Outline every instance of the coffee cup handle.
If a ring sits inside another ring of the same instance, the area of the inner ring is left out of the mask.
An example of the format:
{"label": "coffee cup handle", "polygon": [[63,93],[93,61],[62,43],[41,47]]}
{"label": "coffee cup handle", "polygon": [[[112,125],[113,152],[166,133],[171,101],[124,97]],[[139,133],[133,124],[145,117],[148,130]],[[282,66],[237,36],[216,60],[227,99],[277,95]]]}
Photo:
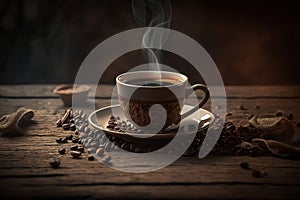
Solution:
{"label": "coffee cup handle", "polygon": [[186,91],[186,96],[188,96],[195,90],[200,90],[204,93],[204,97],[191,109],[180,116],[181,118],[181,120],[187,117],[192,114],[198,110],[207,102],[210,96],[210,93],[207,87],[208,86],[206,86],[202,84],[196,84],[191,87],[191,88]]}

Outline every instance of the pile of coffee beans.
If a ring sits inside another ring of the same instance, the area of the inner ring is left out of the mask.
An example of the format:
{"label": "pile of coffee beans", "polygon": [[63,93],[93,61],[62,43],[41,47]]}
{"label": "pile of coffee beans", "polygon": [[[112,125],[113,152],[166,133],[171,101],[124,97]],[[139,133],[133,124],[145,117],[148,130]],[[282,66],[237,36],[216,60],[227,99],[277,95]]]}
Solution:
{"label": "pile of coffee beans", "polygon": [[[57,127],[62,127],[66,131],[72,131],[72,134],[68,134],[64,137],[56,138],[56,142],[60,144],[71,144],[68,151],[72,158],[77,159],[82,159],[82,154],[86,152],[85,149],[86,147],[88,153],[87,160],[89,161],[93,161],[95,156],[99,157],[101,160],[107,164],[112,164],[110,163],[111,157],[106,154],[111,148],[115,148],[115,144],[109,145],[108,141],[104,141],[106,137],[99,131],[96,130],[89,127],[87,116],[82,110],[72,111],[74,109],[70,108],[65,111],[65,113],[62,118],[57,121],[56,124]],[[49,163],[52,168],[58,168],[61,162],[57,159],[52,159]],[[57,152],[61,155],[66,155],[67,151],[66,147],[60,147]],[[96,152],[99,152],[99,149],[101,149],[101,154]]]}
{"label": "pile of coffee beans", "polygon": [[[69,153],[73,159],[81,159],[83,154],[87,152],[90,154],[86,156],[88,161],[93,161],[96,157],[106,163],[111,165],[111,157],[106,153],[112,151],[117,151],[122,149],[130,152],[143,153],[154,151],[160,148],[158,147],[145,146],[135,143],[130,143],[122,140],[111,135],[105,134],[102,132],[89,126],[87,115],[81,110],[74,111],[71,109],[67,109],[63,117],[56,122],[57,127],[61,127],[69,133],[66,136],[55,139],[58,144],[67,144],[73,142],[68,151],[64,146],[58,149],[58,153],[62,155]],[[248,155],[253,156],[270,155],[269,151],[251,143],[254,138],[262,138],[257,129],[246,121],[237,126],[231,121],[227,121],[223,126],[223,121],[220,117],[216,116],[214,123],[210,128],[213,130],[223,129],[217,143],[211,153],[214,154],[239,155]],[[180,145],[176,148],[181,148],[188,144],[192,143],[184,155],[191,156],[197,154],[201,146],[209,144],[204,144],[204,138],[206,137],[207,129],[197,129],[199,128],[192,125],[187,127],[180,127],[190,131],[197,130],[197,134],[193,141],[182,140],[182,145]],[[120,117],[111,115],[107,123],[106,128],[112,131],[116,131],[126,133],[138,133],[143,134],[144,132],[138,129],[131,123],[127,120],[121,120]],[[280,110],[272,115],[275,116],[285,116],[292,121],[294,115],[290,114],[287,115]],[[174,128],[169,128],[166,133],[176,133],[182,131],[176,127]],[[51,167],[56,168],[61,164],[58,160],[55,160],[50,162]],[[261,175],[256,171],[253,171],[253,176],[257,177]],[[228,112],[225,117],[231,117],[235,114]],[[237,108],[243,110],[248,110],[242,105]],[[243,164],[242,168],[247,168],[246,164]],[[258,104],[253,108],[259,109]],[[300,128],[300,122],[296,125]],[[249,118],[254,117],[251,114]],[[71,130],[73,134],[69,134]]]}

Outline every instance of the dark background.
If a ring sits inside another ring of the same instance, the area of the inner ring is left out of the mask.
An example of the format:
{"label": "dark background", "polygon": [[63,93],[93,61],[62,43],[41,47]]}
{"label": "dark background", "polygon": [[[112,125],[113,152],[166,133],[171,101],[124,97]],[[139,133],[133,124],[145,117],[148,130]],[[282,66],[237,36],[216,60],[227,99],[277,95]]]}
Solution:
{"label": "dark background", "polygon": [[[74,81],[77,70],[87,54],[98,44],[110,36],[129,29],[140,27],[133,17],[130,0],[117,1],[107,0],[103,1],[89,0],[1,0],[0,5],[0,28],[1,32],[0,43],[0,83],[70,83]],[[299,41],[299,7],[296,1],[256,1],[251,0],[235,1],[196,1],[172,0],[173,14],[171,28],[186,34],[199,42],[208,52],[214,60],[220,71],[226,84],[300,84],[299,75]],[[146,61],[139,50],[127,54],[114,61],[104,75],[101,81],[107,83],[113,83],[116,75]],[[163,63],[173,67],[179,71],[189,75],[192,81],[198,81],[199,77],[192,69],[191,65],[179,57],[165,52],[163,56]]]}

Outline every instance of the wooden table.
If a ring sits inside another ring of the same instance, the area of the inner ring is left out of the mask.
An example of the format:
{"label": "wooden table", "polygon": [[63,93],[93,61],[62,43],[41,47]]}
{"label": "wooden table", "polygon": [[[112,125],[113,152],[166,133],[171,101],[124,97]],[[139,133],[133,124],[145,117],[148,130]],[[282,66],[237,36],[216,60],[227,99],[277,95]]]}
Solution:
{"label": "wooden table", "polygon": [[[66,108],[58,97],[51,93],[55,85],[1,85],[0,90],[0,115],[11,113],[22,106],[34,109],[36,124],[31,126],[24,135],[17,137],[0,137],[0,198],[28,198],[55,199],[60,198],[67,199],[97,199],[101,198],[106,199],[129,198],[144,199],[170,199],[174,198],[181,199],[252,199],[273,198],[300,199],[300,160],[286,160],[274,157],[224,156],[217,156],[211,155],[201,160],[196,157],[183,157],[167,167],[151,173],[135,174],[121,172],[107,167],[97,161],[88,161],[85,153],[83,159],[75,160],[68,154],[61,157],[61,167],[53,170],[49,165],[49,160],[59,156],[57,150],[61,145],[55,142],[56,137],[65,136],[67,132],[55,126],[55,121],[61,117]],[[228,100],[228,111],[234,113],[233,120],[246,119],[251,112],[257,114],[271,112],[275,112],[280,109],[294,114],[295,118],[300,119],[299,105],[300,87],[294,86],[226,86]],[[110,105],[111,85],[102,85],[96,101],[98,107]],[[249,170],[242,169],[239,164],[244,161],[255,167],[268,170],[268,176],[261,178],[254,178]],[[241,103],[247,110],[236,109]],[[254,105],[259,105],[260,109],[254,109]],[[71,143],[63,145],[67,147]]]}

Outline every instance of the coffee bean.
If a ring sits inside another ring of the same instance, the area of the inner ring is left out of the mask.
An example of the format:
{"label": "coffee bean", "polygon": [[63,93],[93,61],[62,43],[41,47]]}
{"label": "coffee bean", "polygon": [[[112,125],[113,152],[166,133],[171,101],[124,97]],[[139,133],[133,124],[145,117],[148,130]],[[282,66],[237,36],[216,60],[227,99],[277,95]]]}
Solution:
{"label": "coffee bean", "polygon": [[84,132],[85,128],[82,124],[81,126],[78,127],[78,129],[80,132]]}
{"label": "coffee bean", "polygon": [[244,105],[239,105],[238,104],[237,109],[243,110],[247,110],[248,109],[243,106]]}
{"label": "coffee bean", "polygon": [[75,124],[70,124],[70,127],[69,127],[71,131],[75,131],[76,129],[76,128]]}
{"label": "coffee bean", "polygon": [[66,137],[64,137],[61,142],[64,143],[68,143],[68,138]]}
{"label": "coffee bean", "polygon": [[59,119],[56,123],[57,127],[61,127],[62,125],[61,119]]}
{"label": "coffee bean", "polygon": [[86,119],[87,115],[86,117],[86,114],[82,114],[81,117],[82,119]]}
{"label": "coffee bean", "polygon": [[89,133],[90,132],[90,128],[89,127],[85,127],[84,131],[85,133]]}
{"label": "coffee bean", "polygon": [[252,176],[258,178],[262,178],[263,176],[263,174],[261,170],[253,169],[252,172]]}
{"label": "coffee bean", "polygon": [[293,120],[293,116],[294,117],[292,113],[290,113],[287,115],[287,119],[292,120]]}
{"label": "coffee bean", "polygon": [[231,112],[230,112],[226,113],[226,115],[227,117],[232,116],[233,116],[233,113]]}
{"label": "coffee bean", "polygon": [[60,161],[56,159],[52,159],[54,160],[49,161],[49,165],[50,164],[52,168],[58,168],[60,164]]}
{"label": "coffee bean", "polygon": [[88,134],[89,137],[93,138],[95,135],[95,131],[90,131]]}
{"label": "coffee bean", "polygon": [[74,124],[75,122],[73,118],[69,120],[69,124],[70,123]]}
{"label": "coffee bean", "polygon": [[241,164],[240,162],[240,167],[244,169],[250,169],[249,164],[246,162],[242,162]]}
{"label": "coffee bean", "polygon": [[114,127],[114,125],[110,124],[109,123],[106,127],[106,128],[111,129],[115,128]]}
{"label": "coffee bean", "polygon": [[255,105],[254,108],[255,109],[259,109],[261,107],[259,105]]}
{"label": "coffee bean", "polygon": [[91,153],[95,153],[97,149],[93,147],[89,148],[88,147],[88,152]]}
{"label": "coffee bean", "polygon": [[72,143],[78,143],[79,138],[77,137],[76,137],[72,139]]}
{"label": "coffee bean", "polygon": [[73,136],[74,135],[69,134],[71,135],[67,135],[66,137],[68,140],[72,140]]}
{"label": "coffee bean", "polygon": [[71,146],[70,149],[70,150],[75,151],[78,149],[78,145],[75,144]]}
{"label": "coffee bean", "polygon": [[63,143],[62,140],[62,138],[56,138],[56,142],[59,143]]}
{"label": "coffee bean", "polygon": [[102,161],[107,163],[111,160],[111,156],[109,155],[105,155]]}
{"label": "coffee bean", "polygon": [[89,155],[88,158],[89,161],[94,161],[94,159],[95,159],[93,155]]}
{"label": "coffee bean", "polygon": [[65,124],[68,120],[69,122],[69,118],[71,113],[71,109],[67,109],[67,110],[62,119],[61,120],[62,124]]}
{"label": "coffee bean", "polygon": [[275,114],[276,117],[282,117],[283,116],[283,112],[281,111],[277,111]]}
{"label": "coffee bean", "polygon": [[97,147],[99,145],[96,141],[92,141],[89,146],[92,147]]}
{"label": "coffee bean", "polygon": [[78,144],[82,144],[82,140],[79,138],[77,142]]}
{"label": "coffee bean", "polygon": [[79,135],[79,131],[76,129],[74,133],[75,135]]}
{"label": "coffee bean", "polygon": [[81,152],[77,151],[71,151],[70,154],[71,154],[73,158],[77,159],[80,158],[81,154]]}
{"label": "coffee bean", "polygon": [[70,128],[70,124],[63,124],[62,126],[64,130],[69,130]]}
{"label": "coffee bean", "polygon": [[83,146],[79,146],[77,150],[78,151],[82,153],[84,152],[84,147]]}
{"label": "coffee bean", "polygon": [[252,119],[255,115],[254,114],[250,114],[248,117],[248,120]]}
{"label": "coffee bean", "polygon": [[104,150],[104,148],[98,148],[96,152],[96,155],[99,156],[103,156]]}
{"label": "coffee bean", "polygon": [[66,153],[66,149],[64,148],[62,148],[58,150],[59,154],[65,154]]}

